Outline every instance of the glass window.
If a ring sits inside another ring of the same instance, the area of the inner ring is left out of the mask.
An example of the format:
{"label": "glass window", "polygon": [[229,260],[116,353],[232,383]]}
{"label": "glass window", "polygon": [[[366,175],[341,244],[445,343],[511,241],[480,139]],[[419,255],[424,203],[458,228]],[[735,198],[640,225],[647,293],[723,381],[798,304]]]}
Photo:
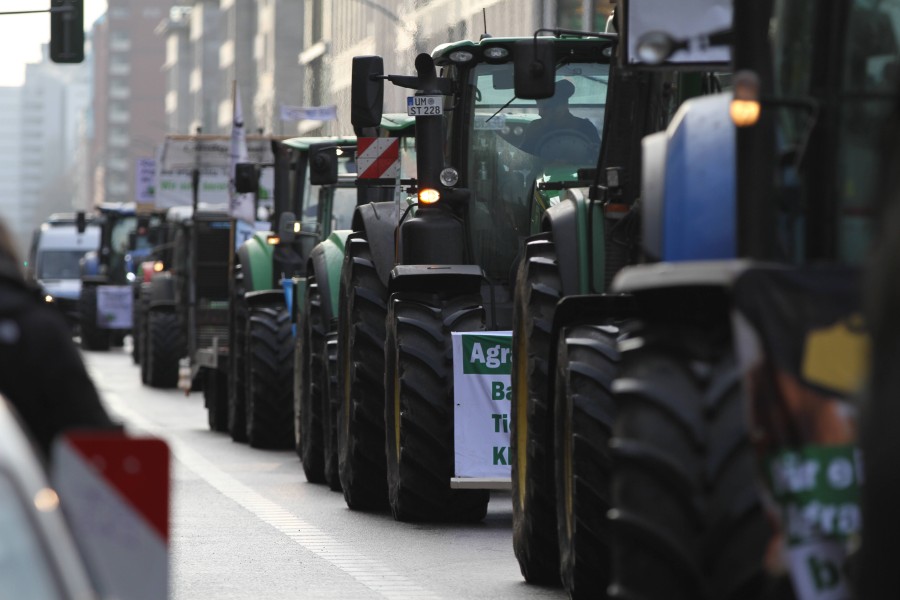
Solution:
{"label": "glass window", "polygon": [[38,273],[37,278],[42,280],[55,279],[78,279],[80,276],[80,261],[86,252],[79,250],[44,250],[38,255],[37,266]]}
{"label": "glass window", "polygon": [[544,173],[556,172],[562,178],[571,179],[578,168],[597,165],[607,90],[609,68],[607,64],[571,63],[558,66],[556,73],[556,93],[552,98],[539,101],[519,99],[514,94],[512,62],[501,65],[479,64],[474,68],[474,119],[470,139],[468,185],[474,196],[470,204],[469,227],[476,261],[494,278],[505,281],[518,248],[518,241],[530,233],[530,201],[533,182]]}

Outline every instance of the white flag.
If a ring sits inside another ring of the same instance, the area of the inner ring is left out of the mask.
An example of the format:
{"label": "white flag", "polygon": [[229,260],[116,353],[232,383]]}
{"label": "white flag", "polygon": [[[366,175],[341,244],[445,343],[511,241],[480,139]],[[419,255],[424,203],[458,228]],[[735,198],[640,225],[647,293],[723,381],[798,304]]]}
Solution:
{"label": "white flag", "polygon": [[248,155],[245,129],[240,98],[235,81],[233,87],[233,119],[230,149],[231,163],[229,177],[229,184],[231,200],[230,212],[233,217],[251,223],[255,223],[254,202],[254,194],[237,194],[235,187],[235,170],[237,163],[248,162]]}

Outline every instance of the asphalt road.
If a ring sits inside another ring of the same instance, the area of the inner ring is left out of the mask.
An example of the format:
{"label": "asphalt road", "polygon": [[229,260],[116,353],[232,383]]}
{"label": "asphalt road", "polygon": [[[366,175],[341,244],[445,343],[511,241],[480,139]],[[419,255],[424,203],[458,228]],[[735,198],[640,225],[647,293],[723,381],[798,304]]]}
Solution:
{"label": "asphalt road", "polygon": [[487,517],[482,523],[462,525],[411,524],[395,522],[389,513],[350,512],[341,495],[324,486],[307,483],[297,455],[291,451],[261,451],[234,442],[226,435],[209,431],[201,392],[187,395],[176,390],[158,390],[141,385],[139,373],[126,348],[104,352],[85,352],[85,360],[108,408],[133,434],[146,433],[166,439],[172,453],[170,564],[170,597],[174,600],[202,599],[395,598],[499,599],[566,598],[562,589],[528,585],[522,578],[512,550],[512,505],[508,492],[493,492]]}

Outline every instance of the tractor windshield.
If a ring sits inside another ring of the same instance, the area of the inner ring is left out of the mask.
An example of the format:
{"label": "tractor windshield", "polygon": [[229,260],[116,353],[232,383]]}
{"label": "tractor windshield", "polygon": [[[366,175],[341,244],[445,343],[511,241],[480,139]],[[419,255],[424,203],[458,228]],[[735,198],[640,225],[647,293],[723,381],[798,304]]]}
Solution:
{"label": "tractor windshield", "polygon": [[[326,235],[335,229],[344,229],[348,227],[356,201],[355,189],[351,190],[335,192],[333,186],[323,186],[310,184],[309,169],[307,165],[306,175],[303,179],[303,207],[302,212],[299,216],[304,231],[320,233]],[[357,174],[357,167],[355,150],[338,148],[338,176],[345,176]],[[323,220],[331,220],[333,225],[335,217],[341,222],[346,220],[347,226],[325,228]],[[351,191],[353,194],[352,207],[346,199]],[[341,203],[341,207],[329,206],[332,201]],[[349,217],[338,217],[338,211],[341,215],[349,211]]]}
{"label": "tractor windshield", "polygon": [[548,171],[565,171],[567,178],[574,179],[577,168],[596,166],[603,122],[609,70],[608,65],[595,63],[570,63],[559,66],[556,72],[556,93],[552,98],[536,101],[516,98],[513,89],[513,62],[503,64],[478,64],[474,70],[474,117],[469,137],[471,150],[467,176],[472,195],[469,225],[475,259],[491,277],[501,280],[507,279],[521,239],[530,234],[530,204],[535,180]]}
{"label": "tractor windshield", "polygon": [[118,283],[125,283],[126,270],[125,257],[131,250],[129,246],[131,235],[135,230],[137,225],[137,217],[133,216],[123,216],[119,217],[112,217],[113,221],[112,227],[110,233],[110,245],[109,266],[111,281]]}
{"label": "tractor windshield", "polygon": [[[880,131],[896,97],[900,76],[900,0],[852,0],[842,29],[845,35],[836,66],[827,64],[828,54],[821,51],[822,39],[817,39],[816,24],[821,21],[819,12],[827,9],[828,4],[815,1],[776,0],[769,29],[775,70],[773,83],[777,99],[792,101],[778,103],[776,138],[781,159],[776,181],[783,212],[784,252],[799,262],[804,262],[806,215],[812,209],[822,210],[823,199],[809,197],[810,179],[826,177],[835,196],[830,225],[834,232],[831,251],[840,263],[857,264],[864,259],[871,230],[879,160]],[[834,123],[824,122],[822,99],[814,97],[814,77],[824,69],[834,75],[838,85],[832,92],[837,110]],[[833,155],[824,159],[828,164],[812,165],[807,159],[814,127],[832,128]]]}

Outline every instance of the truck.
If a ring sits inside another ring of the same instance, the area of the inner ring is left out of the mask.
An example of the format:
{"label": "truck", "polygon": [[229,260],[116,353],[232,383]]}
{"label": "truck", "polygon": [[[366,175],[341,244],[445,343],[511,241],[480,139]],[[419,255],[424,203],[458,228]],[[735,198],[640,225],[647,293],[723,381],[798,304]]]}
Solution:
{"label": "truck", "polygon": [[88,224],[83,214],[80,219],[73,214],[67,218],[59,215],[53,216],[41,225],[39,230],[35,232],[29,253],[28,272],[44,293],[46,301],[52,303],[60,309],[74,330],[78,330],[79,314],[79,300],[81,288],[80,262],[88,252],[96,252],[100,245],[100,226],[93,224]]}

